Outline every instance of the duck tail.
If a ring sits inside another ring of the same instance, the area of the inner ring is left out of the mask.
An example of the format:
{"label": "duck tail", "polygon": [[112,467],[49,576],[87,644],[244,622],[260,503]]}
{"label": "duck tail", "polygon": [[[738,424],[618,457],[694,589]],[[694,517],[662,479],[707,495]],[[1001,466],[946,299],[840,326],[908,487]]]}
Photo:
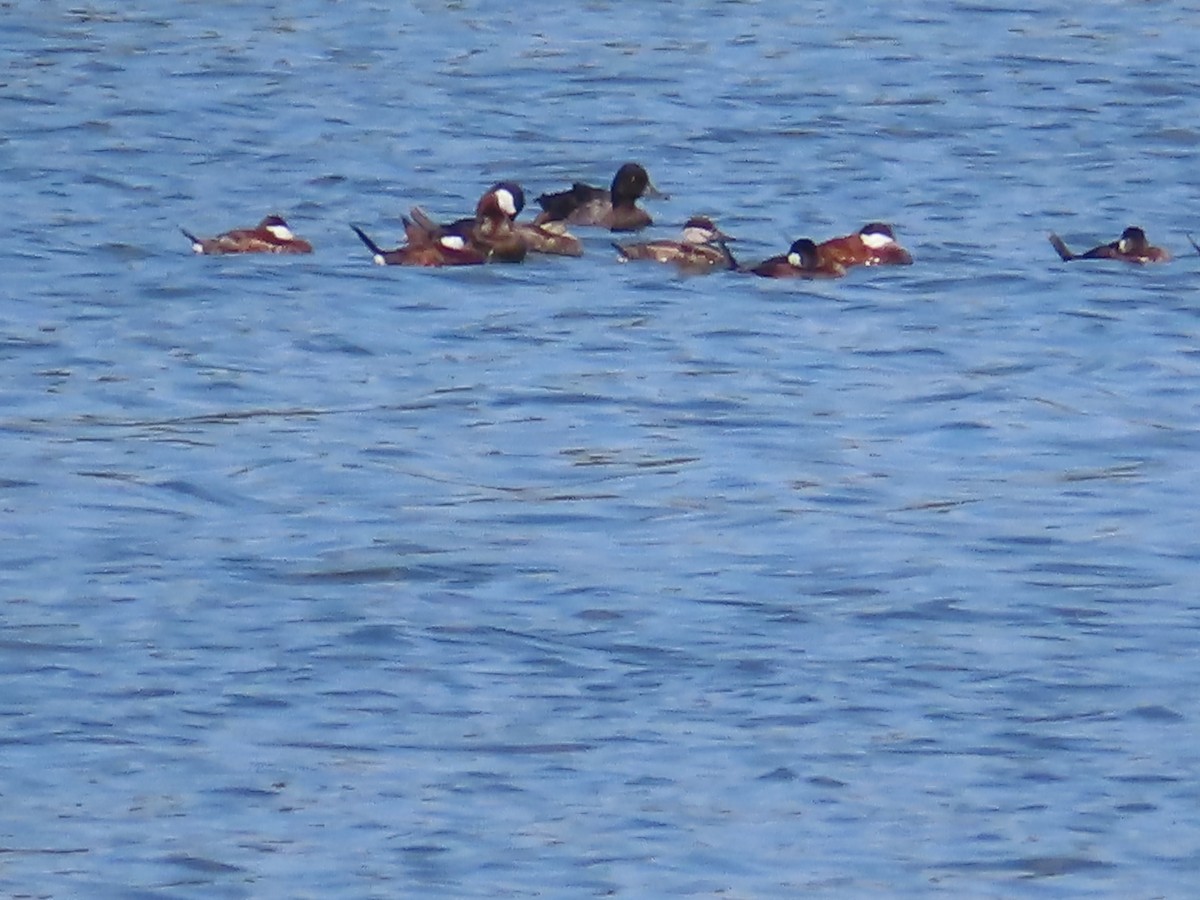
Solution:
{"label": "duck tail", "polygon": [[372,254],[374,261],[380,265],[384,264],[384,252],[364,231],[351,223],[350,227]]}
{"label": "duck tail", "polygon": [[192,249],[197,253],[203,253],[203,243],[194,234],[181,227],[180,230],[192,245]]}
{"label": "duck tail", "polygon": [[1069,250],[1061,238],[1055,233],[1050,233],[1049,240],[1052,245],[1060,257],[1061,261],[1070,261],[1077,258],[1076,255]]}

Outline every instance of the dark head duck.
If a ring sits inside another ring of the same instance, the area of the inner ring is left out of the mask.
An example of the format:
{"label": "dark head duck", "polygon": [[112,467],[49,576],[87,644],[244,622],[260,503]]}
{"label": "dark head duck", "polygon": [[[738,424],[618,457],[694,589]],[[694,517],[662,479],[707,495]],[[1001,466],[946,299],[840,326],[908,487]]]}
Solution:
{"label": "dark head duck", "polygon": [[837,261],[823,258],[819,248],[811,239],[802,238],[793,242],[786,254],[769,258],[755,266],[745,270],[762,277],[779,278],[836,278],[845,275],[845,267]]}
{"label": "dark head duck", "polygon": [[553,221],[565,221],[573,224],[606,227],[613,231],[637,231],[653,223],[651,217],[636,204],[642,196],[666,197],[652,185],[644,167],[636,163],[625,163],[616,173],[608,190],[576,182],[568,191],[538,196],[538,202],[544,211],[534,220],[538,224]]}
{"label": "dark head duck", "polygon": [[707,216],[693,216],[685,224],[679,241],[661,240],[630,244],[614,244],[621,261],[634,260],[646,260],[674,264],[684,271],[695,272],[711,271],[718,268],[733,269],[737,266],[725,244],[732,238],[723,233]]}
{"label": "dark head duck", "polygon": [[232,230],[211,238],[201,239],[186,230],[180,229],[191,243],[194,253],[211,255],[249,253],[305,254],[313,251],[311,243],[294,235],[284,219],[276,215],[270,215],[261,220],[257,226]]}
{"label": "dark head duck", "polygon": [[859,265],[871,266],[878,265],[911,265],[913,261],[910,253],[898,244],[891,226],[881,222],[871,222],[854,234],[827,240],[818,246],[822,259],[839,264],[847,268]]}
{"label": "dark head duck", "polygon": [[1141,227],[1131,226],[1124,229],[1119,239],[1110,243],[1095,247],[1084,253],[1078,254],[1072,253],[1061,238],[1055,232],[1049,235],[1050,242],[1062,260],[1067,261],[1090,259],[1104,259],[1120,261],[1133,264],[1141,264],[1165,262],[1172,258],[1166,250],[1151,245]]}

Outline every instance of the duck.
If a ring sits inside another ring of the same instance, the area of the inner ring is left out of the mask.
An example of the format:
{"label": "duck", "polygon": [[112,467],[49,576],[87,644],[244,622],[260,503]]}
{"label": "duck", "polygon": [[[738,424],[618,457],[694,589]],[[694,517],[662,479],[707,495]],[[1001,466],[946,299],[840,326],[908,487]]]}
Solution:
{"label": "duck", "polygon": [[620,166],[608,190],[576,182],[569,190],[538,196],[537,201],[543,210],[533,221],[539,225],[555,221],[565,221],[571,224],[601,226],[615,232],[630,232],[640,230],[654,223],[649,214],[637,205],[637,200],[644,196],[663,198],[667,197],[654,187],[645,168],[637,163],[630,162]]}
{"label": "duck", "polygon": [[1143,228],[1135,226],[1126,227],[1118,240],[1092,248],[1084,253],[1076,254],[1069,250],[1064,241],[1055,233],[1050,233],[1049,240],[1061,259],[1067,261],[1090,259],[1109,259],[1138,265],[1165,262],[1171,259],[1170,254],[1164,249],[1150,245]]}
{"label": "duck", "polygon": [[620,261],[643,260],[674,264],[684,271],[698,273],[712,271],[718,268],[735,269],[736,263],[726,245],[732,238],[725,234],[707,216],[692,216],[684,225],[680,240],[660,240],[627,244],[613,243]]}
{"label": "duck", "polygon": [[762,277],[779,278],[797,277],[802,278],[841,278],[846,272],[845,266],[835,260],[822,257],[818,245],[809,238],[800,238],[792,243],[787,254],[771,257],[754,266],[740,270]]}
{"label": "duck", "polygon": [[884,222],[871,222],[853,234],[827,240],[818,245],[822,259],[837,263],[847,268],[859,265],[869,266],[884,265],[912,265],[913,259],[909,252],[897,243],[892,227]]}
{"label": "duck", "polygon": [[548,255],[579,257],[583,255],[583,243],[569,231],[565,222],[559,221],[551,221],[538,224],[531,222],[513,224],[517,231],[524,241],[529,252]]}
{"label": "duck", "polygon": [[185,229],[179,229],[191,243],[193,251],[198,254],[211,255],[250,253],[307,254],[314,250],[311,243],[296,236],[283,218],[277,215],[269,215],[253,227],[233,229],[211,238],[201,239]]}
{"label": "duck", "polygon": [[514,226],[514,218],[524,206],[524,195],[520,186],[512,182],[499,182],[488,189],[478,201],[474,216],[460,219],[444,225],[436,223],[418,206],[410,210],[410,219],[424,234],[436,239],[447,237],[457,237],[483,255],[486,261],[521,262],[527,254],[527,245]]}
{"label": "duck", "polygon": [[[516,218],[525,207],[525,194],[518,183],[503,180],[493,185],[484,196],[495,195],[495,204],[506,217],[522,243],[525,252],[576,257],[583,255],[583,245],[562,222],[551,222],[544,225],[517,222]],[[477,206],[477,215],[442,225],[435,224],[418,208],[411,209],[410,215],[429,230],[441,233],[458,234],[466,239],[478,240],[492,249],[491,258],[501,261],[519,262],[523,252],[509,239],[506,228],[500,220],[494,207],[482,210],[489,222],[479,222],[480,210]]]}
{"label": "duck", "polygon": [[405,217],[406,244],[389,251],[382,249],[358,226],[351,224],[352,229],[372,254],[373,260],[377,265],[428,267],[479,265],[486,262],[486,256],[460,235],[434,233]]}

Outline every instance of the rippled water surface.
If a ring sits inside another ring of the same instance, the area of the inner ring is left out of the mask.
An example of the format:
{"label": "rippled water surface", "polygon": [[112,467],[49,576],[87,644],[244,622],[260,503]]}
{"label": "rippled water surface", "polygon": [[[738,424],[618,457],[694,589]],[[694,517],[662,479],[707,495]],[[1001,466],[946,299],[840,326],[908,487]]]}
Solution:
{"label": "rippled water surface", "polygon": [[[1197,455],[1200,385],[1197,218],[1200,7],[1183,3],[1092,3],[1064,13],[1016,3],[569,2],[520,9],[500,3],[13,2],[4,9],[0,72],[0,450],[1,454],[0,893],[15,897],[1191,897],[1200,863]],[[347,223],[394,242],[410,204],[453,218],[499,177],[520,180],[531,197],[579,179],[604,183],[625,159],[639,159],[671,199],[648,204],[667,237],[693,212],[713,215],[749,260],[886,219],[917,258],[911,269],[853,271],[844,281],[799,284],[617,264],[606,233],[585,232],[586,256],[466,270],[418,271],[374,268]],[[195,258],[177,226],[208,235],[279,211],[318,249],[308,258]],[[1179,257],[1162,268],[1059,262],[1044,237],[1052,229],[1081,249],[1112,238],[1134,223]]]}

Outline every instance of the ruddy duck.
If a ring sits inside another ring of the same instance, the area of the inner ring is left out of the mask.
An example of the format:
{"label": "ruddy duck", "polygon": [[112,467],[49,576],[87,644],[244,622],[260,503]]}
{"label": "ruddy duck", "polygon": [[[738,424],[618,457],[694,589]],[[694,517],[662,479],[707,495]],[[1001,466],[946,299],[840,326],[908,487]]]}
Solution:
{"label": "ruddy duck", "polygon": [[846,268],[858,265],[872,266],[879,265],[911,265],[913,261],[910,253],[897,243],[892,228],[885,223],[871,222],[854,234],[831,239],[820,244],[818,248],[823,260],[837,263]]}
{"label": "ruddy duck", "polygon": [[847,270],[842,264],[834,260],[822,257],[819,246],[809,239],[803,238],[793,242],[787,254],[769,258],[755,266],[743,270],[762,277],[781,278],[795,277],[804,278],[835,278],[843,276]]}
{"label": "ruddy duck", "polygon": [[643,196],[666,198],[651,183],[645,168],[636,163],[627,163],[618,170],[608,190],[576,182],[568,191],[538,196],[538,202],[543,210],[534,221],[538,225],[554,221],[565,221],[572,224],[602,226],[614,231],[637,231],[653,223],[651,217],[637,205],[637,200]]}
{"label": "ruddy duck", "polygon": [[486,261],[521,262],[527,253],[526,244],[515,228],[513,220],[524,205],[524,196],[520,186],[510,182],[500,182],[493,186],[479,199],[474,217],[460,219],[445,225],[436,224],[418,207],[411,208],[410,215],[413,223],[432,239],[439,240],[444,237],[457,237],[483,255]]}
{"label": "ruddy duck", "polygon": [[581,241],[567,230],[566,223],[558,221],[539,223],[515,223],[515,227],[525,242],[529,252],[551,255],[578,257],[583,255],[583,246]]}
{"label": "ruddy duck", "polygon": [[630,244],[613,244],[621,261],[636,260],[650,260],[662,263],[673,263],[683,270],[696,273],[714,270],[718,268],[733,269],[737,266],[725,243],[732,239],[719,230],[709,218],[702,216],[694,216],[685,223],[680,241],[662,240]]}
{"label": "ruddy duck", "polygon": [[295,236],[281,216],[273,215],[265,217],[256,227],[231,230],[212,238],[201,239],[184,229],[180,229],[192,244],[193,251],[199,254],[216,255],[224,254],[253,253],[307,254],[313,251],[311,243]]}
{"label": "ruddy duck", "polygon": [[406,245],[390,250],[383,250],[363,231],[355,225],[350,226],[371,252],[375,263],[379,265],[391,265],[428,267],[478,265],[486,262],[486,256],[459,235],[433,233],[405,218]]}
{"label": "ruddy duck", "polygon": [[1060,237],[1054,233],[1049,234],[1049,241],[1063,261],[1069,261],[1087,259],[1109,259],[1134,264],[1159,263],[1170,260],[1170,255],[1166,250],[1150,245],[1143,230],[1139,227],[1131,226],[1125,229],[1117,241],[1095,247],[1083,254],[1075,254],[1070,251]]}

